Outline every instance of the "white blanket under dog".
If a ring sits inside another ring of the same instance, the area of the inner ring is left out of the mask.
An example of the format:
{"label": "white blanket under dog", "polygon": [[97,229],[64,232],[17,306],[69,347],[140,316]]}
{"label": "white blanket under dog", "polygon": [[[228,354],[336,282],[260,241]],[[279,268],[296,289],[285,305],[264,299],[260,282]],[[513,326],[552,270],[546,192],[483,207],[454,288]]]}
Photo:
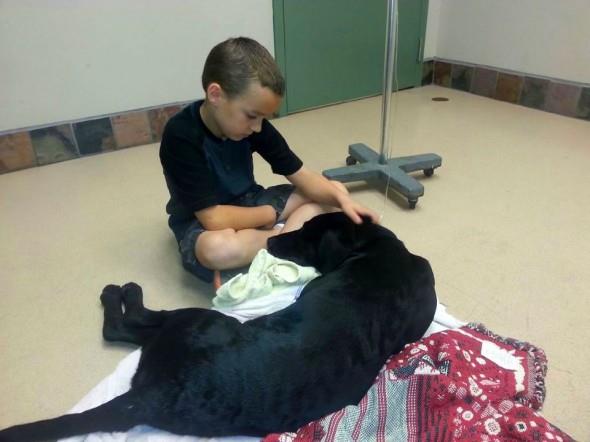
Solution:
{"label": "white blanket under dog", "polygon": [[[261,440],[259,438],[242,436],[213,438],[204,438],[188,436],[181,436],[158,430],[148,426],[137,426],[126,433],[95,433],[88,435],[63,439],[61,441],[74,442],[121,442],[125,441],[140,442],[250,442]],[[78,413],[98,406],[129,390],[132,378],[137,368],[141,353],[141,348],[130,354],[121,361],[113,373],[108,376],[95,387],[77,404],[68,413]],[[301,292],[302,286],[293,286],[291,290],[282,291],[273,295],[273,304],[268,306],[269,310],[265,311],[261,309],[261,299],[257,298],[246,301],[238,305],[235,317],[244,316],[244,312],[251,312],[255,310],[258,316],[271,313],[287,306],[294,302]],[[446,312],[446,307],[438,303],[434,319],[432,323],[425,334],[427,336],[433,333],[448,329],[461,327],[465,324]],[[223,313],[232,314],[228,309],[223,309]],[[253,308],[248,307],[250,302],[254,303]]]}

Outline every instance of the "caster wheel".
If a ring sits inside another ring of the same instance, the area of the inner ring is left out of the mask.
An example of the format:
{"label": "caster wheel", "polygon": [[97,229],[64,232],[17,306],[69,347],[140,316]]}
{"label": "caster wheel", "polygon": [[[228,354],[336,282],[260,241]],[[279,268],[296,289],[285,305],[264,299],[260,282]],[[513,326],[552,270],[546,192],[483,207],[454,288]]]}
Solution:
{"label": "caster wheel", "polygon": [[431,177],[434,173],[434,168],[427,168],[429,169],[425,169],[423,172],[426,177]]}
{"label": "caster wheel", "polygon": [[357,163],[357,160],[351,156],[347,156],[346,159],[346,164],[347,166],[351,166]]}
{"label": "caster wheel", "polygon": [[409,208],[410,209],[415,209],[417,201],[418,200],[408,200]]}

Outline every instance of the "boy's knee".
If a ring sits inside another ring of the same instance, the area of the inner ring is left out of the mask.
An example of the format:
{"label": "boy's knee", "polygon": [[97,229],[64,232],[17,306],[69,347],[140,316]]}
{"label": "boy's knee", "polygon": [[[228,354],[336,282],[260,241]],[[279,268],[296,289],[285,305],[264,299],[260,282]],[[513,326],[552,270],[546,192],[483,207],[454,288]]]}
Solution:
{"label": "boy's knee", "polygon": [[346,194],[350,194],[349,193],[345,185],[338,181],[332,180],[329,181],[335,186],[335,187],[341,191]]}
{"label": "boy's knee", "polygon": [[203,232],[199,237],[195,245],[195,253],[198,260],[202,265],[210,269],[215,270],[224,269],[227,262],[234,261],[242,251],[237,239],[235,230],[230,228],[225,230]]}
{"label": "boy's knee", "polygon": [[307,203],[300,207],[301,213],[305,213],[307,219],[311,219],[313,217],[321,214],[333,212],[338,210],[337,208],[327,205],[311,202],[313,203]]}

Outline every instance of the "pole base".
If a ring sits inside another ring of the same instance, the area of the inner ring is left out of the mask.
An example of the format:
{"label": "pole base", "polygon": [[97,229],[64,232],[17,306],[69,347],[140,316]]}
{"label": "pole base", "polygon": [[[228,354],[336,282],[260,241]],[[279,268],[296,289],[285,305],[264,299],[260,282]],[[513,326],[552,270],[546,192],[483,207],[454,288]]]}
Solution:
{"label": "pole base", "polygon": [[432,176],[435,169],[441,166],[442,158],[438,155],[432,153],[394,158],[386,160],[366,145],[362,143],[349,145],[349,156],[346,160],[348,166],[323,171],[323,175],[329,179],[344,182],[348,182],[378,179],[389,183],[390,187],[407,198],[410,209],[414,209],[418,200],[424,193],[424,186],[407,173],[422,170],[426,176]]}

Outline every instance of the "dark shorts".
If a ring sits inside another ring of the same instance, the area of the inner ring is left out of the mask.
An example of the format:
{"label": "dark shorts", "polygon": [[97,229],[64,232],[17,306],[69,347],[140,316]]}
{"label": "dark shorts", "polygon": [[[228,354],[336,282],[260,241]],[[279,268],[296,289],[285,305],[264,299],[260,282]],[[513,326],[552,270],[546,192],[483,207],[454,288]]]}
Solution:
{"label": "dark shorts", "polygon": [[[294,185],[286,184],[269,187],[266,189],[260,185],[227,204],[232,205],[246,207],[254,207],[269,204],[274,207],[278,213],[282,213],[288,200],[294,189]],[[213,282],[213,271],[205,267],[197,260],[195,244],[200,234],[206,230],[199,222],[196,218],[188,227],[178,242],[179,250],[182,260],[183,267],[189,272],[206,282]]]}

